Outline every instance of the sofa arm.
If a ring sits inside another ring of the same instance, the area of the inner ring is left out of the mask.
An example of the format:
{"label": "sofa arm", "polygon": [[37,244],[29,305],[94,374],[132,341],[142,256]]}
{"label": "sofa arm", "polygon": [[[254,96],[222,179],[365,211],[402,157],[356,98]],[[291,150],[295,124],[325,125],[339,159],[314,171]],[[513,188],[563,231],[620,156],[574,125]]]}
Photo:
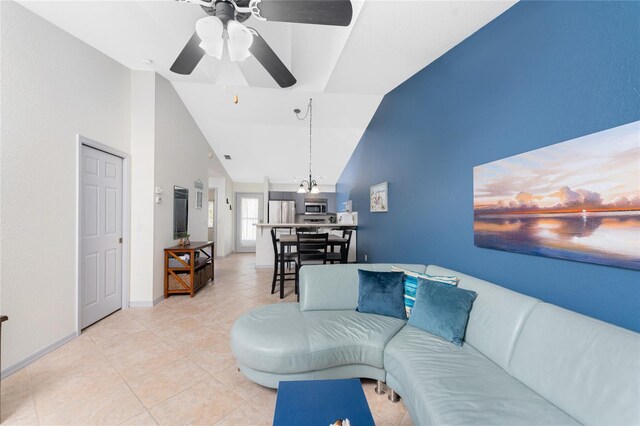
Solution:
{"label": "sofa arm", "polygon": [[[299,277],[300,307],[300,311],[327,310],[355,310],[358,304],[359,286],[358,269],[374,271],[390,271],[392,264],[337,264],[333,265],[306,265],[301,268]],[[407,269],[422,273],[426,270],[426,265],[414,265],[396,264]]]}

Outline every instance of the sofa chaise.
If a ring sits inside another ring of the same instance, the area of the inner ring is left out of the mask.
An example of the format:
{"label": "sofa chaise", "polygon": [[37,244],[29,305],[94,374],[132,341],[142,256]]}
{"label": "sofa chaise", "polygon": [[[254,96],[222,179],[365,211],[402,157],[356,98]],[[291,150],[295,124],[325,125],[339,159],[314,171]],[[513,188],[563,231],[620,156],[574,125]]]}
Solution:
{"label": "sofa chaise", "polygon": [[391,264],[306,265],[300,272],[300,303],[278,303],[257,308],[238,318],[231,331],[231,346],[241,371],[249,380],[274,389],[283,380],[327,379],[358,377],[380,380],[401,396],[416,425],[449,424],[565,424],[640,425],[640,334],[578,314],[461,273],[432,265],[400,265],[406,269],[433,275],[456,275],[459,279],[459,287],[475,291],[478,295],[470,313],[463,346],[459,347],[396,318],[356,312],[358,301],[358,269],[390,271]]}

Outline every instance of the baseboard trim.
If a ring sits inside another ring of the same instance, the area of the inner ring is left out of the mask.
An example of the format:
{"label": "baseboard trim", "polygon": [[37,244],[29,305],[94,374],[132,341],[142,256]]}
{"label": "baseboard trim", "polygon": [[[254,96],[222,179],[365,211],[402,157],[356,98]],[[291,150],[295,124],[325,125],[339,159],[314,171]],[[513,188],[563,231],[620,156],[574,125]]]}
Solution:
{"label": "baseboard trim", "polygon": [[162,295],[152,301],[130,301],[129,304],[129,308],[146,308],[153,307],[159,303],[164,299],[164,295]]}
{"label": "baseboard trim", "polygon": [[155,306],[153,301],[130,301],[129,304],[129,308],[146,308]]}
{"label": "baseboard trim", "polygon": [[25,367],[34,362],[45,355],[51,352],[77,337],[79,335],[75,331],[74,332],[41,349],[22,360],[15,363],[2,370],[0,374],[0,378],[4,379],[15,373]]}

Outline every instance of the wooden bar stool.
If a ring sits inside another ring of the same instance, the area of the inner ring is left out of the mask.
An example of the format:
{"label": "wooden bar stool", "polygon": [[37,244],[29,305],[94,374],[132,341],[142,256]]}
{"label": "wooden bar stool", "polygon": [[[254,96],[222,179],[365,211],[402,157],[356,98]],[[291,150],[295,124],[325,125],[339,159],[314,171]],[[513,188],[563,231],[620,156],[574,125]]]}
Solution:
{"label": "wooden bar stool", "polygon": [[[292,262],[296,264],[297,257],[295,253],[279,253],[278,248],[278,239],[277,230],[287,230],[291,231],[292,228],[284,227],[273,227],[270,232],[271,232],[272,243],[274,252],[274,271],[272,281],[272,285],[271,294],[274,294],[275,290],[276,282],[280,279],[281,275],[284,276],[284,280],[296,280],[297,272],[297,264],[295,267],[295,271],[291,272],[286,272],[286,270],[280,270],[281,261],[284,259],[285,264]],[[287,278],[289,276],[292,278]]]}

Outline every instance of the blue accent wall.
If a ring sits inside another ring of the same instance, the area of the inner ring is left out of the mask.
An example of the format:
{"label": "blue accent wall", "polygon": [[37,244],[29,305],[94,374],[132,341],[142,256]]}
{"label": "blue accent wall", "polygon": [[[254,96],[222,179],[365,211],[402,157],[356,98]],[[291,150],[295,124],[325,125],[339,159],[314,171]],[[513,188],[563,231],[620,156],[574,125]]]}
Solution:
{"label": "blue accent wall", "polygon": [[[359,262],[367,253],[369,262],[393,262],[437,264],[482,278],[584,314],[640,332],[640,272],[631,270],[506,252],[475,247],[473,239],[473,167],[482,164],[628,123],[640,119],[640,2],[623,2],[523,2],[519,3],[385,96],[338,182],[338,204],[352,198],[354,210],[359,212],[358,251]],[[369,213],[368,186],[389,181],[389,213]]]}

